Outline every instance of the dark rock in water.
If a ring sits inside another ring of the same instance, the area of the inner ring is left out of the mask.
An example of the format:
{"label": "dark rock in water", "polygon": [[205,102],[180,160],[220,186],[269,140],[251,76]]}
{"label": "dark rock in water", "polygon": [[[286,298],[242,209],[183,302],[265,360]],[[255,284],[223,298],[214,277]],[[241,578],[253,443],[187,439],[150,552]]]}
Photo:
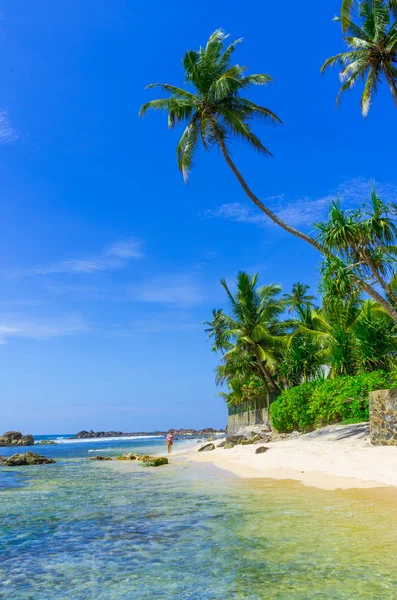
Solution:
{"label": "dark rock in water", "polygon": [[145,460],[141,460],[141,462],[142,466],[149,467],[156,467],[168,464],[168,458],[164,457],[145,457]]}
{"label": "dark rock in water", "polygon": [[110,461],[114,460],[110,457],[105,456],[101,455],[96,456],[92,457],[91,457],[87,460],[90,460],[95,461],[93,460],[102,461]]}
{"label": "dark rock in water", "polygon": [[211,451],[215,449],[215,445],[212,443],[208,443],[210,444],[206,444],[197,450],[199,451],[197,452],[210,451]]}
{"label": "dark rock in water", "polygon": [[270,449],[269,448],[264,446],[262,446],[258,447],[255,451],[255,454],[261,454],[266,452]]}
{"label": "dark rock in water", "polygon": [[51,440],[43,440],[36,442],[36,445],[56,445],[56,442]]}
{"label": "dark rock in water", "polygon": [[138,458],[136,454],[132,453],[126,453],[116,457],[115,458],[114,460],[125,460],[123,461],[130,460],[135,460]]}
{"label": "dark rock in water", "polygon": [[226,441],[223,447],[225,448],[223,449],[230,449],[234,447],[235,446],[234,442],[230,441]]}
{"label": "dark rock in water", "polygon": [[20,466],[31,465],[52,464],[56,461],[47,457],[42,456],[32,452],[27,452],[25,453],[15,454],[9,457],[1,457],[0,462],[1,466]]}
{"label": "dark rock in water", "polygon": [[218,443],[217,448],[223,448],[225,446],[226,442],[225,440],[223,441],[219,444]]}
{"label": "dark rock in water", "polygon": [[23,436],[21,432],[17,431],[10,431],[4,433],[0,438],[0,446],[25,446],[34,445],[34,440],[33,436],[29,434],[24,436]]}

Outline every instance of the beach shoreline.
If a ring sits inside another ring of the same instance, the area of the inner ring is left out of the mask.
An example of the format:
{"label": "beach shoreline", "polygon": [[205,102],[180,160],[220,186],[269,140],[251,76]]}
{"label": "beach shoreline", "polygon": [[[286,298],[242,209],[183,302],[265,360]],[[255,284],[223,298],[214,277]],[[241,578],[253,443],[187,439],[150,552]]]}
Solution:
{"label": "beach shoreline", "polygon": [[[371,446],[369,438],[369,429],[367,425],[355,426],[334,425],[303,435],[283,440],[261,444],[269,449],[262,454],[254,454],[259,445],[236,445],[233,449],[216,448],[212,451],[198,452],[198,448],[190,448],[178,453],[178,457],[193,463],[206,463],[244,479],[254,479],[263,478],[299,481],[305,485],[327,490],[382,487],[389,486],[397,487],[397,447],[389,446]],[[216,440],[216,447],[222,440]]]}

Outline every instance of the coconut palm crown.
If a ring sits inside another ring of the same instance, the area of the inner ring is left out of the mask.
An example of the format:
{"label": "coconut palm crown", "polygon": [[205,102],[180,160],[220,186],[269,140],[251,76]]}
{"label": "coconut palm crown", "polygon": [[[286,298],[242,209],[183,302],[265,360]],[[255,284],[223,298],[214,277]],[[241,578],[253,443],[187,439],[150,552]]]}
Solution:
{"label": "coconut palm crown", "polygon": [[[350,17],[352,2],[342,3],[342,17],[335,20],[342,20],[342,29],[344,33],[344,38],[349,48],[347,52],[340,53],[326,60],[321,68],[321,72],[338,63],[344,66],[340,72],[340,79],[342,83],[337,99],[337,106],[343,92],[353,87],[360,77],[364,82],[364,88],[361,98],[361,110],[364,117],[368,114],[371,102],[381,80],[385,78],[397,108],[397,22],[393,16],[390,3],[385,0],[363,0],[358,7],[358,14],[360,21],[360,25],[354,23]],[[396,6],[393,1],[392,6]]]}
{"label": "coconut palm crown", "polygon": [[178,165],[186,182],[192,166],[195,152],[200,141],[206,150],[217,144],[226,146],[232,137],[240,137],[255,149],[267,156],[272,155],[250,128],[252,120],[257,117],[275,123],[281,123],[280,119],[270,110],[256,104],[240,95],[251,86],[268,84],[271,80],[270,75],[260,74],[246,75],[247,67],[231,63],[232,56],[237,44],[241,43],[241,38],[233,42],[225,49],[224,42],[228,37],[222,29],[218,29],[210,37],[205,47],[196,51],[190,50],[186,52],[182,62],[185,75],[185,82],[191,87],[192,91],[166,84],[150,84],[147,88],[159,87],[170,94],[169,98],[149,101],[140,108],[140,116],[144,115],[148,109],[163,110],[168,113],[168,125],[170,129],[183,122],[187,124],[177,147]]}

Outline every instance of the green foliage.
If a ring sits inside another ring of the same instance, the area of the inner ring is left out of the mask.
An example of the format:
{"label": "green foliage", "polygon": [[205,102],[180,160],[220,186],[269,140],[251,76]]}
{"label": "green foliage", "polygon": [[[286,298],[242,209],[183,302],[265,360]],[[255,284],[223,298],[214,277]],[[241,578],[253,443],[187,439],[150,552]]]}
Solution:
{"label": "green foliage", "polygon": [[361,0],[357,5],[357,18],[355,23],[350,19],[354,3],[353,0],[343,0],[342,4],[341,17],[342,29],[344,40],[349,49],[326,60],[321,69],[322,72],[327,68],[339,63],[342,67],[339,76],[342,83],[337,99],[338,105],[342,93],[353,87],[358,80],[365,81],[364,88],[361,98],[361,108],[363,116],[367,116],[372,98],[376,94],[378,86],[382,78],[386,79],[394,101],[397,107],[397,70],[395,66],[397,59],[397,23],[395,19],[397,10],[397,0]]}
{"label": "green foliage", "polygon": [[356,376],[346,376],[316,381],[308,383],[285,390],[271,406],[270,411],[272,425],[277,431],[290,432],[294,430],[309,431],[317,427],[348,420],[357,419],[361,421],[368,420],[368,397],[370,391],[397,386],[397,372],[389,373],[380,370]]}

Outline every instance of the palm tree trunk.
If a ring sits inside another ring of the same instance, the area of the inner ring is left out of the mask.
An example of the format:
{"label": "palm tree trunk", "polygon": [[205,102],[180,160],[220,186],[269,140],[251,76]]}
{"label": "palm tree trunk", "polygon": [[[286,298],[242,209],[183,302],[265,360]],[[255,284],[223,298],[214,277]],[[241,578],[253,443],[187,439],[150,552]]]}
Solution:
{"label": "palm tree trunk", "polygon": [[257,358],[258,362],[258,365],[262,375],[270,384],[274,391],[279,394],[280,393],[280,389],[274,379],[269,370],[264,365],[262,361],[261,362],[259,358]]}
{"label": "palm tree trunk", "polygon": [[[241,186],[251,201],[275,223],[281,227],[286,231],[308,243],[316,249],[326,257],[332,257],[333,255],[315,239],[294,228],[286,223],[261,202],[251,190],[236,166],[230,156],[222,138],[218,134],[217,140],[224,158],[239,182]],[[367,294],[382,305],[385,310],[393,320],[397,323],[397,312],[391,304],[386,300],[370,285],[360,280],[360,284]],[[394,88],[393,96],[397,104],[397,90]]]}
{"label": "palm tree trunk", "polygon": [[393,290],[391,288],[385,281],[379,273],[375,266],[371,264],[369,264],[372,273],[381,287],[382,287],[385,292],[393,301],[397,306],[397,296]]}
{"label": "palm tree trunk", "polygon": [[397,89],[396,84],[392,77],[386,68],[384,71],[389,87],[391,93],[397,108]]}
{"label": "palm tree trunk", "polygon": [[369,295],[384,308],[385,312],[393,319],[393,321],[397,323],[397,311],[390,303],[386,301],[384,297],[380,294],[371,286],[362,281],[361,280],[360,285],[365,292]]}
{"label": "palm tree trunk", "polygon": [[230,156],[223,140],[221,136],[217,136],[217,140],[221,149],[222,154],[244,191],[252,202],[274,222],[288,232],[305,241],[310,244],[319,251],[324,254],[326,251],[318,241],[289,225],[281,219],[259,200],[259,198],[254,194],[237,168]]}

